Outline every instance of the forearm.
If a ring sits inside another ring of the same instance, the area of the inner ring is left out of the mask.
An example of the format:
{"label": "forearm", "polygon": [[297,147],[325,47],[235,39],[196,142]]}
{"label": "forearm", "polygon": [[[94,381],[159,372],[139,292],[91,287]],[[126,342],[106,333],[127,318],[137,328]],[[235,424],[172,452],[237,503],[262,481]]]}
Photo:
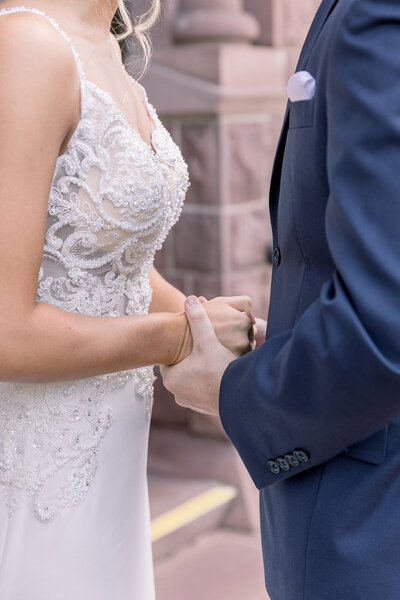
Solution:
{"label": "forearm", "polygon": [[179,290],[172,285],[161,276],[156,269],[153,268],[150,279],[150,283],[153,289],[153,296],[149,311],[150,313],[163,312],[168,312],[175,313],[184,311],[184,307],[185,295]]}
{"label": "forearm", "polygon": [[83,378],[155,364],[170,364],[176,361],[184,341],[187,330],[187,322],[184,314],[157,313],[150,315],[111,317],[95,317],[66,312],[47,304],[37,303],[31,312],[17,315],[10,311],[4,318],[0,318],[0,381],[40,382],[57,381]]}
{"label": "forearm", "polygon": [[[225,430],[241,456],[256,485],[259,489],[318,465],[336,456],[354,444],[366,439],[398,418],[400,414],[399,401],[400,370],[397,361],[390,361],[372,341],[353,309],[351,303],[340,285],[326,284],[319,300],[309,307],[293,329],[272,338],[253,352],[235,361],[227,368],[222,381],[220,395],[220,416]],[[277,475],[270,472],[267,466],[268,461],[290,454],[300,449],[308,453],[309,461],[287,471],[283,470]]]}

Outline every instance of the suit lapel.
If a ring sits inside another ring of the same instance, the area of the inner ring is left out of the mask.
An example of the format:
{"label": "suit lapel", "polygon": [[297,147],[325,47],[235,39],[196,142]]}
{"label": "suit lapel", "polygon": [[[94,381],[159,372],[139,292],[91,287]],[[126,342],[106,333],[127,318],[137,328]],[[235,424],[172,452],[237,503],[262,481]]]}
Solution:
{"label": "suit lapel", "polygon": [[304,67],[310,55],[314,45],[326,21],[339,0],[323,0],[321,3],[313,21],[301,51],[296,70],[297,71],[303,70]]}
{"label": "suit lapel", "polygon": [[[280,136],[274,162],[271,180],[270,193],[270,214],[274,238],[277,239],[276,232],[277,213],[280,185],[281,170],[288,129],[289,121],[289,101],[286,108],[283,125]],[[304,69],[316,41],[325,23],[338,1],[339,0],[323,0],[316,14],[309,31],[302,49],[296,68],[296,72]]]}

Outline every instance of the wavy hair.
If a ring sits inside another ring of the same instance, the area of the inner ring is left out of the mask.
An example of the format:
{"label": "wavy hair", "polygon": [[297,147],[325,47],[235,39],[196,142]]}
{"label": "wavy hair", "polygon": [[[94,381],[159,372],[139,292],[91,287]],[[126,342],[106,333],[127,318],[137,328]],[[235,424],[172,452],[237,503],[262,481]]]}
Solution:
{"label": "wavy hair", "polygon": [[142,15],[136,18],[134,25],[125,4],[125,0],[119,0],[118,6],[117,19],[120,26],[120,30],[116,35],[116,39],[119,41],[126,39],[133,33],[142,51],[144,60],[143,72],[146,70],[151,56],[151,42],[149,36],[149,31],[157,21],[160,14],[161,6],[161,0],[152,0],[149,9]]}

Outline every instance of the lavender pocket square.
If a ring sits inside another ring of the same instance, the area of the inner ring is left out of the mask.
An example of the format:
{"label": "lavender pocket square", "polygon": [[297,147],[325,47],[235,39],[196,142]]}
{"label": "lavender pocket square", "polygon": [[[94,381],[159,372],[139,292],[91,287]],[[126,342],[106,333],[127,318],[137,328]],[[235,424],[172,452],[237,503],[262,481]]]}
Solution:
{"label": "lavender pocket square", "polygon": [[307,100],[311,100],[314,96],[316,87],[316,81],[312,75],[306,71],[299,71],[294,74],[289,80],[287,87],[288,96],[291,102],[295,102]]}

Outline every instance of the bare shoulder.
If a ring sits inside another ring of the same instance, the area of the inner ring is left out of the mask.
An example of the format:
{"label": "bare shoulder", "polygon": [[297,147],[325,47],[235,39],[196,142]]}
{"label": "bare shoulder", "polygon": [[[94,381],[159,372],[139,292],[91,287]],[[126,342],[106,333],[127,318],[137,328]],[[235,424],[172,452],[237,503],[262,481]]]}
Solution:
{"label": "bare shoulder", "polygon": [[[66,41],[52,23],[42,16],[33,12],[23,11],[9,13],[0,17],[0,32],[1,30],[0,42],[2,46],[12,44],[15,46],[20,45],[22,41],[24,47],[28,46],[30,51],[34,51],[38,53],[45,51],[49,60],[54,52],[55,58],[70,57],[71,53],[71,49]],[[51,44],[51,54],[49,51],[49,44]]]}
{"label": "bare shoulder", "polygon": [[74,57],[70,46],[50,22],[41,16],[30,12],[15,12],[0,16],[0,114],[5,110],[18,113],[21,118],[26,110],[35,118],[35,106],[41,109],[37,111],[43,114],[43,119],[47,115],[61,121],[60,125],[63,129],[68,128],[68,124],[74,113],[74,108],[79,91],[79,77]]}
{"label": "bare shoulder", "polygon": [[59,70],[63,76],[68,72],[72,73],[75,63],[70,46],[50,22],[38,14],[27,12],[14,12],[0,17],[0,54],[2,66],[12,62],[18,62],[23,66],[39,63],[35,71],[39,71],[41,67],[45,66],[47,71],[54,71]]}

